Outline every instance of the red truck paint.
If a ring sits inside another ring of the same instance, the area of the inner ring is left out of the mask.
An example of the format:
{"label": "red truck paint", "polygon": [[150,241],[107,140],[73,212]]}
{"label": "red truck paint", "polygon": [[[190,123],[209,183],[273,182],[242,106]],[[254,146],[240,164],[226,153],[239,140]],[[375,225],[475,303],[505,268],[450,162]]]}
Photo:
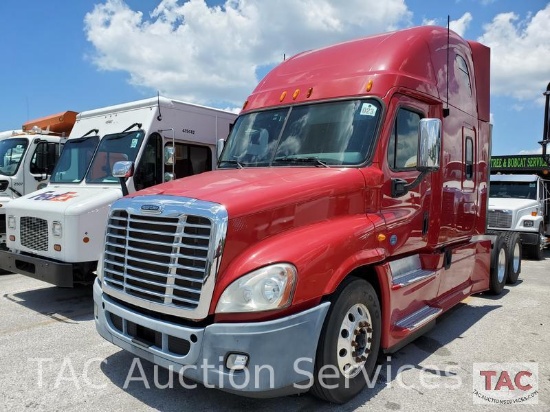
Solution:
{"label": "red truck paint", "polygon": [[[373,287],[380,305],[380,351],[392,352],[416,337],[442,313],[472,294],[494,289],[496,254],[506,259],[502,244],[490,252],[495,239],[486,235],[486,210],[490,152],[489,99],[489,49],[478,43],[464,40],[454,33],[438,27],[426,26],[383,34],[299,54],[276,66],[258,85],[244,104],[240,117],[270,109],[369,97],[378,100],[381,112],[372,149],[366,161],[356,166],[300,167],[223,167],[224,156],[218,170],[155,186],[125,197],[124,206],[174,198],[194,199],[224,206],[228,217],[223,254],[216,276],[208,311],[199,319],[187,316],[183,309],[177,316],[201,326],[238,324],[242,328],[297,316],[328,301],[336,307],[340,290],[352,277],[366,279]],[[441,119],[440,170],[427,173],[417,186],[402,195],[392,195],[392,180],[399,179],[412,183],[421,174],[417,169],[393,170],[388,163],[389,143],[400,107],[413,110],[427,118]],[[235,280],[258,269],[281,262],[291,262],[298,274],[290,305],[276,310],[238,313],[215,313],[221,296]],[[345,402],[360,390],[324,392],[316,388],[314,394],[333,402]],[[97,322],[101,335],[140,356],[149,356],[130,342],[122,343],[106,330],[101,316]],[[281,387],[237,390],[250,396],[274,396],[286,391]],[[100,280],[96,283],[95,300],[99,307],[109,294]],[[419,264],[419,279],[400,280],[398,274],[415,275],[407,267]],[[314,335],[302,337],[317,346],[317,333],[324,339],[319,325]],[[466,144],[472,144],[472,160],[464,157]],[[124,307],[124,295],[117,295],[118,303]],[[149,357],[165,367],[169,362]],[[228,140],[229,145],[237,134],[234,129]],[[457,54],[463,61],[463,66],[455,62]],[[447,77],[447,61],[452,67]],[[143,305],[150,311],[156,306]],[[165,323],[159,320],[158,329]]]}

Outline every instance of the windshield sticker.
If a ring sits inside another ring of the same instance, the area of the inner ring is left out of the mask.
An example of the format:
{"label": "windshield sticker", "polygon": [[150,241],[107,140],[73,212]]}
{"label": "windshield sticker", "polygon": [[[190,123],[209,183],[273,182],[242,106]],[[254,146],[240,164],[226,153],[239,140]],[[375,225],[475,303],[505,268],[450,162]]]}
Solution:
{"label": "windshield sticker", "polygon": [[77,197],[77,192],[71,192],[73,191],[67,192],[57,193],[53,191],[48,191],[29,197],[29,199],[40,200],[56,201],[63,202],[71,199]]}
{"label": "windshield sticker", "polygon": [[131,142],[131,146],[129,147],[133,148],[136,148],[138,143],[138,139],[137,138],[133,138]]}
{"label": "windshield sticker", "polygon": [[367,116],[375,116],[377,112],[377,107],[374,105],[370,103],[363,103],[361,108],[360,115]]}

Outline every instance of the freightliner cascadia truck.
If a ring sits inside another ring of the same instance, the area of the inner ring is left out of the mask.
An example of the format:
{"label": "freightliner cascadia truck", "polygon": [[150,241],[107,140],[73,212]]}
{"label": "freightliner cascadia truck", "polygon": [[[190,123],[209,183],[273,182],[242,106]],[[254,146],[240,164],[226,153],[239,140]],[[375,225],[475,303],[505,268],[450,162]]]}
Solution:
{"label": "freightliner cascadia truck", "polygon": [[[110,208],[104,248],[94,286],[95,323],[99,334],[119,347],[200,383],[248,396],[265,397],[308,391],[329,402],[344,403],[363,391],[381,353],[392,353],[427,330],[440,315],[473,293],[486,292],[500,294],[507,280],[508,250],[502,236],[486,234],[490,149],[490,49],[481,44],[465,40],[447,29],[430,26],[387,33],[298,54],[277,66],[259,83],[245,103],[224,146],[217,170],[151,187],[115,201]],[[116,164],[116,176],[123,177],[131,173],[129,165]]]}
{"label": "freightliner cascadia truck", "polygon": [[[98,259],[102,251],[109,205],[124,194],[170,180],[210,170],[216,165],[216,146],[219,139],[227,137],[230,125],[238,115],[233,113],[158,96],[152,98],[80,112],[46,188],[14,200],[6,207],[7,223],[7,251],[0,251],[0,267],[6,271],[18,273],[62,287],[71,287],[76,283],[91,283],[94,278]],[[112,165],[117,161],[131,162],[136,167],[133,175],[121,186],[119,179],[112,176]]]}

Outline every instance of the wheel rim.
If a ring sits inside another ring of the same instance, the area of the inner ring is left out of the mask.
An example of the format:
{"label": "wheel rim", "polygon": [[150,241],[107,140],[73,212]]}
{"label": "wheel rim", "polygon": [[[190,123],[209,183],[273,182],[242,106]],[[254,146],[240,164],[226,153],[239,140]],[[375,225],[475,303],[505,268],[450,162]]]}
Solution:
{"label": "wheel rim", "polygon": [[498,280],[500,284],[504,281],[504,277],[506,272],[506,253],[504,249],[500,249],[499,255],[498,258],[498,270],[497,275],[498,273]]}
{"label": "wheel rim", "polygon": [[513,267],[514,273],[517,273],[519,270],[520,263],[521,259],[520,258],[520,247],[519,243],[516,243],[514,247],[513,254]]}
{"label": "wheel rim", "polygon": [[372,323],[370,313],[364,304],[354,304],[346,313],[341,325],[337,345],[337,352],[338,366],[341,373],[347,378],[353,378],[359,374],[366,361],[371,350],[372,340]]}

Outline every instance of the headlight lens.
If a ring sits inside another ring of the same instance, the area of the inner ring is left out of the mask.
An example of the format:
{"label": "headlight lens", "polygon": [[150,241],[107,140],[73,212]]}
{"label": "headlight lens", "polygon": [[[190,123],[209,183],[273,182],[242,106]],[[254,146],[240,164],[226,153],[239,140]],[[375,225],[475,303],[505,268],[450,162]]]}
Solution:
{"label": "headlight lens", "polygon": [[525,227],[533,227],[534,225],[534,221],[530,220],[524,220],[523,225]]}
{"label": "headlight lens", "polygon": [[52,232],[53,236],[60,237],[62,236],[62,225],[60,222],[56,221],[54,221],[52,225]]}
{"label": "headlight lens", "polygon": [[8,228],[11,229],[16,229],[16,221],[15,216],[10,216],[12,215],[8,216]]}
{"label": "headlight lens", "polygon": [[223,293],[217,305],[216,312],[223,313],[262,311],[284,308],[290,304],[295,288],[297,276],[297,270],[293,265],[285,263],[281,263],[265,267],[252,272],[238,279],[228,286]]}

